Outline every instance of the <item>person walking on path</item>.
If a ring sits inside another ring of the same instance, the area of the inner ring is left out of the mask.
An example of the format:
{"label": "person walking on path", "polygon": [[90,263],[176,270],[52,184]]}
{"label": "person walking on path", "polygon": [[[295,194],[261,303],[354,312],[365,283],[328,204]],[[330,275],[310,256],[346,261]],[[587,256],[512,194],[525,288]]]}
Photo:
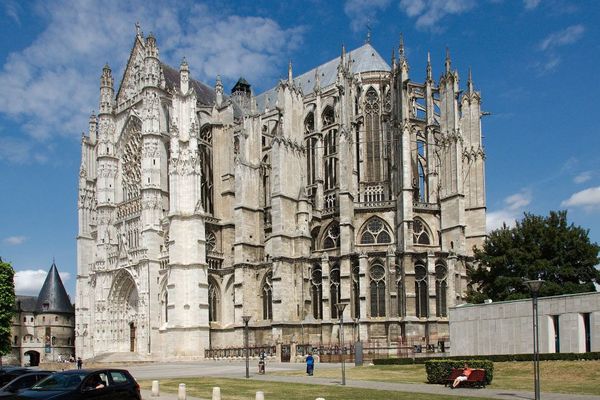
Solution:
{"label": "person walking on path", "polygon": [[82,369],[82,365],[83,363],[81,357],[78,357],[77,360],[77,369]]}
{"label": "person walking on path", "polygon": [[314,368],[314,359],[312,355],[313,354],[309,354],[306,359],[306,363],[307,367],[306,371],[309,376],[313,376]]}

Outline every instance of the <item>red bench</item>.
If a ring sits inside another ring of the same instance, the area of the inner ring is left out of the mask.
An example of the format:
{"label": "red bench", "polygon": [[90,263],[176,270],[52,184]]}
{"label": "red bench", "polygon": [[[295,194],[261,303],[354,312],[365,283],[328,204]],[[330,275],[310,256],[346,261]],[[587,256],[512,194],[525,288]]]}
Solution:
{"label": "red bench", "polygon": [[[471,373],[465,381],[461,381],[459,385],[475,386],[484,388],[486,383],[485,369],[472,369]],[[452,384],[457,377],[461,376],[464,370],[463,368],[453,368],[450,374],[446,380],[445,386],[451,385],[449,386],[452,387]]]}

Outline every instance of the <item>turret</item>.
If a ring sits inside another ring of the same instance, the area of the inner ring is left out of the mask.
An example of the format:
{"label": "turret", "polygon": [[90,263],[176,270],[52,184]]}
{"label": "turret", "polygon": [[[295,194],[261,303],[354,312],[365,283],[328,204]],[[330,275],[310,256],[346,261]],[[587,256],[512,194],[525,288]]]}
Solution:
{"label": "turret", "polygon": [[89,135],[90,144],[94,145],[96,143],[97,137],[97,118],[94,112],[92,110],[89,120],[88,137]]}
{"label": "turret", "polygon": [[104,114],[108,114],[112,113],[113,109],[114,87],[114,80],[112,76],[112,72],[108,64],[105,64],[102,72],[100,86],[100,115]]}
{"label": "turret", "polygon": [[292,62],[290,59],[288,66],[288,84],[291,85],[293,84],[293,73],[292,66]]}
{"label": "turret", "polygon": [[231,90],[232,99],[240,108],[246,115],[250,110],[250,102],[252,94],[251,89],[251,85],[241,76]]}
{"label": "turret", "polygon": [[158,86],[160,82],[160,74],[159,53],[156,40],[151,32],[150,35],[146,38],[145,47],[145,56],[144,60],[145,72],[145,86]]}
{"label": "turret", "polygon": [[430,52],[428,52],[427,55],[427,60],[426,75],[426,79],[428,83],[432,82],[433,81],[432,74],[431,60],[430,56]]}

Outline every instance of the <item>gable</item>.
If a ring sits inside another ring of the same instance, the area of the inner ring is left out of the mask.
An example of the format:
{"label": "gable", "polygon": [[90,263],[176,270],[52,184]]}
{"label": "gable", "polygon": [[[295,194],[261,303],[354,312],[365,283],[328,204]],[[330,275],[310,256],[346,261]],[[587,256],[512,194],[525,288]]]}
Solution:
{"label": "gable", "polygon": [[142,73],[142,69],[144,65],[144,59],[145,47],[140,37],[137,34],[125,69],[120,84],[117,94],[117,105],[132,97],[137,93],[136,76]]}

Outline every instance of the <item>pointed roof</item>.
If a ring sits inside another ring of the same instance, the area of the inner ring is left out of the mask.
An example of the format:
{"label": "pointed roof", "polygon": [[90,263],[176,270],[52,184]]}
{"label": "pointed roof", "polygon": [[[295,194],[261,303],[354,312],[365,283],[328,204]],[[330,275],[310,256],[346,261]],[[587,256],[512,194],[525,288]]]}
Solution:
{"label": "pointed roof", "polygon": [[[214,103],[216,96],[214,89],[204,83],[194,79],[189,79],[190,86],[193,87],[197,97],[198,102],[205,105],[210,105]],[[166,64],[161,62],[161,66],[165,80],[166,86],[172,90],[180,88],[180,71]]]}
{"label": "pointed roof", "polygon": [[[388,64],[373,47],[371,44],[367,43],[362,46],[346,54],[345,58],[351,60],[350,69],[352,74],[364,72],[378,71],[389,72],[391,68]],[[318,70],[321,89],[336,83],[337,70],[340,63],[341,55],[293,79],[295,85],[300,87],[305,95],[313,92],[315,84],[314,80],[316,71]],[[266,106],[273,109],[277,96],[276,94],[277,86],[261,94],[256,97],[257,105],[258,110],[263,111]]]}
{"label": "pointed roof", "polygon": [[37,299],[36,312],[61,313],[74,313],[73,306],[66,291],[59,274],[55,263],[53,262],[45,281],[41,289]]}

